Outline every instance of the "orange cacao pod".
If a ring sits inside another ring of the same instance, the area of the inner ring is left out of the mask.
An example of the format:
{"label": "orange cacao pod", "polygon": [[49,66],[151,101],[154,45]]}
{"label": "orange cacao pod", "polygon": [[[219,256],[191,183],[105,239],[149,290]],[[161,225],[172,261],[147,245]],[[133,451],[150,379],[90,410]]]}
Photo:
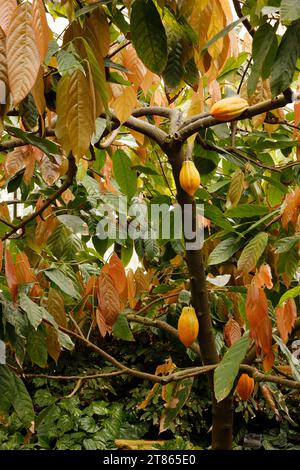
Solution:
{"label": "orange cacao pod", "polygon": [[184,307],[179,318],[178,323],[178,333],[180,341],[187,347],[193,344],[193,343],[197,338],[199,329],[199,325],[197,317],[195,311],[193,307]]}
{"label": "orange cacao pod", "polygon": [[229,97],[221,100],[217,102],[211,107],[210,112],[211,116],[218,120],[223,121],[227,121],[236,118],[242,114],[246,110],[249,108],[248,102],[244,99],[237,96],[232,96],[234,97]]}
{"label": "orange cacao pod", "polygon": [[179,177],[179,181],[182,188],[187,193],[191,196],[193,196],[196,191],[199,187],[200,183],[200,176],[198,171],[193,161],[189,160],[187,160],[183,162],[180,172]]}
{"label": "orange cacao pod", "polygon": [[238,381],[236,389],[238,394],[241,399],[241,400],[246,401],[249,399],[253,392],[254,388],[254,379],[244,372],[240,377]]}

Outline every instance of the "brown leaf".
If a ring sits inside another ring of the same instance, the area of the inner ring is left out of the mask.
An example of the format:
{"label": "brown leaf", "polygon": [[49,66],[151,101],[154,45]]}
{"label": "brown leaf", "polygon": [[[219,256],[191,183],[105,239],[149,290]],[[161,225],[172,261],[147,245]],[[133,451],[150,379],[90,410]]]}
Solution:
{"label": "brown leaf", "polygon": [[5,263],[5,275],[8,286],[10,290],[13,301],[14,302],[15,302],[17,298],[18,288],[18,283],[16,275],[15,268],[13,261],[12,255],[9,249],[5,249],[4,251]]}
{"label": "brown leaf", "polygon": [[134,273],[132,269],[130,268],[127,273],[127,280],[128,294],[128,298],[129,306],[133,309],[134,309],[137,303],[137,300],[135,299],[136,293],[136,283]]}
{"label": "brown leaf", "polygon": [[46,325],[46,341],[47,351],[50,356],[57,364],[61,351],[61,347],[59,341],[57,332],[54,327],[50,325]]}
{"label": "brown leaf", "polygon": [[17,105],[26,97],[34,85],[38,74],[41,62],[41,58],[37,47],[35,34],[32,22],[32,8],[30,3],[26,2],[18,6],[14,12],[9,27],[7,34],[7,58],[9,86],[13,96],[14,104]]}
{"label": "brown leaf", "polygon": [[[19,147],[14,150],[6,155],[5,161],[4,165],[6,173],[8,177],[12,177],[13,176],[25,167],[25,159],[24,157],[26,149],[27,148]],[[23,146],[26,147],[28,146]]]}
{"label": "brown leaf", "polygon": [[12,17],[15,10],[17,6],[17,4],[16,0],[0,0],[0,26],[7,35],[8,28]]}
{"label": "brown leaf", "polygon": [[48,50],[48,46],[50,39],[50,32],[46,17],[45,8],[42,0],[34,0],[33,3],[32,8],[33,26],[36,38],[36,42],[40,53],[41,59],[44,60]]}
{"label": "brown leaf", "polygon": [[140,267],[138,267],[135,272],[136,292],[137,295],[146,292],[148,292],[150,287],[150,280],[148,274]]}
{"label": "brown leaf", "polygon": [[23,252],[19,252],[16,256],[15,269],[16,277],[19,285],[20,284],[24,284],[36,282],[36,278],[34,274],[31,269],[29,261],[27,255]]}
{"label": "brown leaf", "polygon": [[107,54],[109,50],[110,40],[109,23],[108,25],[107,17],[102,7],[100,7],[92,11],[86,20],[83,28],[84,34],[91,45],[97,58],[100,54],[103,59]]}
{"label": "brown leaf", "polygon": [[136,90],[132,87],[125,87],[122,94],[114,100],[111,106],[120,122],[121,123],[125,122],[129,118],[137,103],[137,94]]}
{"label": "brown leaf", "polygon": [[104,272],[101,272],[98,279],[98,292],[97,290],[98,302],[99,308],[105,320],[105,323],[109,326],[113,326],[121,310],[120,305],[119,295],[114,283],[112,279],[109,275]]}
{"label": "brown leaf", "polygon": [[106,321],[106,320],[100,309],[101,308],[97,308],[96,313],[96,320],[99,331],[102,337],[105,337],[107,333],[110,334],[111,334],[112,330],[112,326],[107,324]]}
{"label": "brown leaf", "polygon": [[224,336],[225,344],[229,347],[231,347],[235,342],[241,338],[241,329],[239,324],[234,318],[230,318],[227,322],[224,327]]}
{"label": "brown leaf", "polygon": [[297,316],[297,308],[294,300],[295,299],[291,298],[285,302],[282,306],[277,307],[275,311],[276,315],[277,328],[283,341],[286,343],[288,339],[288,337],[292,330],[294,326]]}
{"label": "brown leaf", "polygon": [[116,253],[113,253],[109,261],[109,274],[113,280],[117,289],[119,294],[123,293],[126,288],[127,291],[127,280],[124,267],[122,262],[119,258]]}
{"label": "brown leaf", "polygon": [[45,93],[43,75],[43,70],[41,66],[40,68],[35,83],[31,91],[38,111],[40,116],[43,116],[44,113],[46,108]]}
{"label": "brown leaf", "polygon": [[61,294],[56,289],[52,288],[49,289],[48,297],[47,308],[49,312],[53,317],[59,326],[61,326],[65,328],[67,327],[67,318],[64,305],[64,300]]}
{"label": "brown leaf", "polygon": [[263,289],[256,287],[253,282],[248,289],[246,304],[246,313],[249,321],[250,337],[254,339],[256,346],[258,352],[262,354],[263,358],[266,355],[268,359],[265,365],[269,368],[270,364],[273,365],[272,361],[274,358],[272,351],[272,324],[268,314],[268,310],[267,299]]}
{"label": "brown leaf", "polygon": [[39,219],[36,227],[35,236],[35,242],[36,242],[38,246],[44,246],[48,239],[52,234],[57,226],[59,222],[55,215],[52,213],[52,209],[49,207],[43,212],[43,216],[44,220],[43,221],[40,217]]}

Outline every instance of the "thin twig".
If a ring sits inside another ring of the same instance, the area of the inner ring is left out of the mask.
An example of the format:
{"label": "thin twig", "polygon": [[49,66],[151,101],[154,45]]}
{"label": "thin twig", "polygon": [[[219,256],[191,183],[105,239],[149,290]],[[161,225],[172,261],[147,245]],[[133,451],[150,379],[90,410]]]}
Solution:
{"label": "thin twig", "polygon": [[131,42],[132,41],[128,41],[126,42],[120,46],[107,56],[108,59],[110,59],[120,52],[123,49],[128,46]]}

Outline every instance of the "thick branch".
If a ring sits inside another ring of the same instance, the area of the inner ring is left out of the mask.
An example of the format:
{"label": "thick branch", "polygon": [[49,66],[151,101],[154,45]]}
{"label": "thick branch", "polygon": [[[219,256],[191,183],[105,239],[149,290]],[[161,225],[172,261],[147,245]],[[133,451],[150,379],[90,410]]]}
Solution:
{"label": "thick branch", "polygon": [[[268,100],[254,105],[249,107],[242,115],[237,118],[228,121],[226,122],[231,122],[249,118],[276,109],[283,107],[288,103],[292,102],[292,94],[289,89],[286,93],[279,96],[272,100]],[[179,142],[183,142],[189,137],[202,129],[204,129],[220,124],[220,121],[216,119],[209,115],[209,116],[201,118],[189,124],[183,126],[178,132],[174,134],[174,138]]]}
{"label": "thick branch", "polygon": [[66,178],[64,182],[59,189],[49,196],[40,208],[28,216],[23,219],[21,223],[16,226],[9,232],[4,236],[3,235],[2,240],[8,239],[13,235],[20,230],[24,231],[26,225],[44,212],[44,210],[54,202],[66,189],[70,187],[76,174],[77,169],[74,156],[71,154],[69,158],[69,167]]}
{"label": "thick branch", "polygon": [[147,122],[141,120],[135,117],[130,117],[122,124],[125,126],[136,131],[141,133],[145,135],[156,142],[161,148],[165,148],[165,142],[167,138],[167,134],[163,131],[155,126]]}
{"label": "thick branch", "polygon": [[139,117],[153,115],[159,116],[171,119],[174,110],[171,109],[166,107],[152,106],[154,107],[148,106],[150,107],[144,107],[137,109],[132,112],[132,116],[135,117]]}

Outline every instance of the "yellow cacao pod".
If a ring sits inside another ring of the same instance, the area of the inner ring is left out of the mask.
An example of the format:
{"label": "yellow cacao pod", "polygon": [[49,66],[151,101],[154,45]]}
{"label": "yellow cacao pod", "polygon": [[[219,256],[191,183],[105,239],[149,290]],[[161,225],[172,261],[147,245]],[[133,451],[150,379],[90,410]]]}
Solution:
{"label": "yellow cacao pod", "polygon": [[236,390],[241,400],[246,401],[249,399],[253,392],[254,388],[254,379],[247,374],[245,373],[240,376],[240,377],[237,384]]}
{"label": "yellow cacao pod", "polygon": [[199,188],[200,182],[200,176],[198,171],[193,161],[189,160],[187,160],[183,162],[180,172],[179,177],[179,181],[182,188],[187,193],[191,196],[193,196],[198,188]]}
{"label": "yellow cacao pod", "polygon": [[197,338],[199,329],[199,325],[197,317],[195,311],[193,307],[184,307],[179,318],[178,323],[178,333],[180,341],[187,347],[191,346]]}
{"label": "yellow cacao pod", "polygon": [[210,110],[210,114],[216,119],[221,121],[225,121],[230,120],[236,118],[242,114],[246,110],[249,108],[248,102],[244,99],[237,96],[232,96],[234,97],[229,97],[221,100],[217,102],[212,106]]}

